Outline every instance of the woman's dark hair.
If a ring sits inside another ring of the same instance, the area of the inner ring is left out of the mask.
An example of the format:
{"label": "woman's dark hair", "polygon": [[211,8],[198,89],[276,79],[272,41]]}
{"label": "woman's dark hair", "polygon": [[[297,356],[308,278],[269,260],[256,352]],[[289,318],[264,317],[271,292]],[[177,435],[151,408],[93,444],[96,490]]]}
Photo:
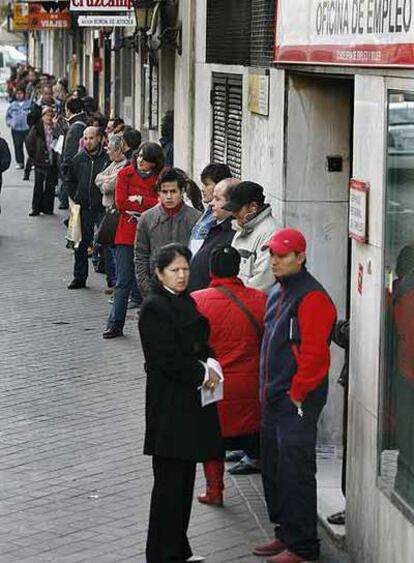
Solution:
{"label": "woman's dark hair", "polygon": [[181,170],[174,168],[164,168],[159,175],[157,180],[156,191],[160,191],[162,183],[169,182],[176,182],[180,190],[184,191],[186,187],[186,180],[183,175]]}
{"label": "woman's dark hair", "polygon": [[[144,160],[151,163],[155,165],[153,170],[157,175],[163,169],[164,165],[164,154],[162,148],[158,143],[148,142],[143,142],[139,147],[133,154],[133,162],[136,163],[137,158],[140,154]],[[125,132],[124,134],[124,140],[125,138]]]}
{"label": "woman's dark hair", "polygon": [[209,263],[210,271],[214,276],[223,277],[233,277],[238,275],[241,261],[241,257],[239,253],[235,248],[228,244],[229,245],[222,245],[215,247],[211,253]]}
{"label": "woman's dark hair", "polygon": [[192,254],[188,247],[178,243],[170,243],[165,245],[159,249],[156,255],[154,264],[157,269],[161,272],[171,264],[174,260],[176,258],[180,256],[184,257],[189,264],[191,260]]}
{"label": "woman's dark hair", "polygon": [[201,181],[203,182],[208,179],[210,179],[217,183],[222,180],[227,178],[231,178],[232,174],[230,169],[228,165],[221,163],[210,163],[202,170],[201,175]]}
{"label": "woman's dark hair", "polygon": [[203,212],[204,208],[202,200],[202,195],[201,191],[196,182],[191,179],[186,173],[186,172],[179,168],[175,168],[176,171],[182,174],[182,175],[185,180],[185,192],[190,200],[193,207],[198,210]]}

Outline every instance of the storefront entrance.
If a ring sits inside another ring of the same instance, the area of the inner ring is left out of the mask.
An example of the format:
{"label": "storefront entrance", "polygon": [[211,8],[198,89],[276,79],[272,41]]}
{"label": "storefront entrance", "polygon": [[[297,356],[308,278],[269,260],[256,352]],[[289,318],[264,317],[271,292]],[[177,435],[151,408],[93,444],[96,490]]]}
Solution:
{"label": "storefront entrance", "polygon": [[[326,286],[337,307],[339,320],[347,317],[349,309],[350,249],[348,230],[349,183],[352,171],[353,79],[325,77],[315,75],[290,73],[289,78],[285,161],[286,177],[286,224],[300,228],[309,240],[308,269]],[[343,389],[337,382],[343,363],[343,351],[332,345],[332,365],[330,373],[330,396],[322,417],[319,437],[321,445],[334,451],[342,446],[342,421]]]}

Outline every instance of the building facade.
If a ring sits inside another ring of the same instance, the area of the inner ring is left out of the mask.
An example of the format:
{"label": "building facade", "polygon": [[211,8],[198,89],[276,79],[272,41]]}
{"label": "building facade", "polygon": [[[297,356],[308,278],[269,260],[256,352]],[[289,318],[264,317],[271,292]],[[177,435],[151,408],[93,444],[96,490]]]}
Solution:
{"label": "building facade", "polygon": [[[135,29],[76,29],[67,50],[66,69],[75,68],[78,81],[84,83],[108,113],[119,114],[153,140],[159,139],[161,117],[167,110],[174,110],[175,164],[197,179],[202,168],[212,160],[228,162],[236,176],[262,183],[278,223],[300,228],[309,240],[308,268],[326,287],[337,305],[339,318],[351,318],[351,326],[347,472],[347,542],[353,561],[374,562],[411,561],[414,545],[414,348],[411,303],[414,287],[412,250],[414,222],[414,10],[411,0],[385,3],[374,0],[324,2],[316,0],[182,0],[172,3],[177,10],[175,25],[167,27],[160,14],[154,23],[152,44],[133,43]],[[334,345],[329,399],[321,421],[320,447],[341,450],[343,390],[336,382],[343,362],[343,353]],[[49,71],[55,73],[56,56],[48,57],[44,34],[31,48],[39,59],[39,43],[44,45],[43,61],[52,61]],[[175,29],[173,40],[165,41],[165,29]]]}

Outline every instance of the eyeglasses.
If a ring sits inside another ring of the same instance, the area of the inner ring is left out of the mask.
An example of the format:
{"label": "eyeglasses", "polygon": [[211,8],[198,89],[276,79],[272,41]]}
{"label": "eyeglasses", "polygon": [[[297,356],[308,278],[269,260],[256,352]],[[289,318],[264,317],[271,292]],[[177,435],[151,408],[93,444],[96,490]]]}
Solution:
{"label": "eyeglasses", "polygon": [[190,268],[188,267],[182,268],[166,268],[167,271],[175,276],[179,275],[180,272],[182,272],[186,275],[188,275],[190,271]]}

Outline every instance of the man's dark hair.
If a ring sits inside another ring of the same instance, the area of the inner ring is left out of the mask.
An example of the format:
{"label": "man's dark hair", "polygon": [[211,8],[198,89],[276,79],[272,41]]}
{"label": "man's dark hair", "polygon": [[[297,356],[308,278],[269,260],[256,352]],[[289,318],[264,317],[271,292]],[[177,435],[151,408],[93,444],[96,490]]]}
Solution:
{"label": "man's dark hair", "polygon": [[163,183],[170,182],[176,182],[178,187],[182,191],[184,191],[186,186],[186,182],[185,178],[182,173],[178,170],[174,168],[165,168],[161,172],[158,178],[156,189],[159,192]]}
{"label": "man's dark hair", "polygon": [[73,114],[77,114],[83,112],[85,108],[84,109],[84,104],[82,100],[79,98],[75,98],[71,97],[66,103],[66,108],[69,112]]}
{"label": "man's dark hair", "polygon": [[124,131],[123,133],[123,137],[124,141],[129,148],[130,149],[134,151],[138,149],[140,146],[142,137],[140,131],[131,127],[127,127]]}
{"label": "man's dark hair", "polygon": [[96,112],[94,113],[88,117],[88,125],[93,125],[96,121],[99,125],[98,126],[99,128],[104,130],[105,129],[107,124],[107,120],[105,116],[101,113],[100,112]]}
{"label": "man's dark hair", "polygon": [[90,96],[86,96],[82,98],[82,99],[87,115],[90,116],[98,111],[98,106],[94,98]]}
{"label": "man's dark hair", "polygon": [[231,171],[227,164],[220,163],[210,163],[202,170],[201,175],[201,181],[203,182],[208,179],[212,180],[216,183],[224,179],[232,177]]}
{"label": "man's dark hair", "polygon": [[237,276],[239,273],[241,257],[238,251],[230,245],[220,245],[214,248],[210,255],[209,266],[211,274],[220,277],[230,277]]}
{"label": "man's dark hair", "polygon": [[[134,151],[132,159],[135,165],[138,156],[141,155],[144,160],[151,163],[155,164],[153,170],[157,175],[163,169],[164,165],[164,154],[162,148],[158,143],[148,142],[144,142],[139,146],[138,150]],[[125,139],[125,133],[124,136]]]}
{"label": "man's dark hair", "polygon": [[192,254],[188,247],[178,243],[171,243],[166,245],[165,245],[158,250],[154,263],[156,268],[158,268],[161,272],[171,264],[174,260],[176,258],[180,256],[184,257],[189,264],[191,259]]}

